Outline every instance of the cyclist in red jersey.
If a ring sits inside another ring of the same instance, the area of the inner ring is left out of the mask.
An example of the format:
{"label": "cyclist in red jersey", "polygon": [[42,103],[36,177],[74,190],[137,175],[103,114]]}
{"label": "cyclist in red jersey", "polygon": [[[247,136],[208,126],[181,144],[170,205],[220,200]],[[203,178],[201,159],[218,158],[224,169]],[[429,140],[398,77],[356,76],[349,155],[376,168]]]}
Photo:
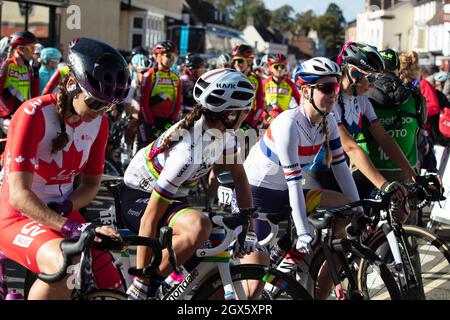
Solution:
{"label": "cyclist in red jersey", "polygon": [[287,57],[280,53],[279,53],[269,55],[267,61],[271,75],[263,81],[263,86],[266,109],[263,115],[263,124],[266,128],[274,118],[287,109],[296,108],[300,103],[300,94],[296,86],[289,78],[286,73],[288,65]]}
{"label": "cyclist in red jersey", "polygon": [[[5,151],[5,169],[0,199],[0,249],[5,255],[33,272],[51,274],[56,272],[62,264],[60,244],[63,239],[76,237],[87,228],[95,228],[92,224],[87,223],[78,211],[93,200],[99,188],[104,162],[104,154],[108,132],[108,121],[104,115],[106,110],[113,103],[120,103],[126,96],[129,90],[130,76],[126,61],[117,51],[108,45],[92,39],[81,38],[74,41],[70,47],[69,57],[71,73],[60,85],[58,94],[51,94],[32,99],[21,105],[11,122],[10,134]],[[93,252],[93,269],[97,286],[120,288],[121,284],[120,277],[108,254],[101,252]],[[48,284],[38,280],[34,283],[29,292],[29,299],[58,299],[69,298],[71,291],[67,286],[66,279],[56,283]],[[119,237],[116,231],[106,226],[96,227],[96,232],[115,237]],[[81,174],[81,183],[77,189],[73,190],[73,180],[77,174]]]}
{"label": "cyclist in red jersey", "polygon": [[239,45],[234,48],[232,54],[232,68],[233,68],[245,74],[254,87],[256,92],[256,94],[252,110],[251,110],[243,124],[244,127],[249,127],[256,129],[262,116],[264,109],[264,94],[261,79],[252,70],[253,62],[255,55],[253,48],[247,45]]}
{"label": "cyclist in red jersey", "polygon": [[9,58],[4,61],[1,66],[0,71],[0,117],[4,118],[11,117],[12,115],[22,103],[29,99],[39,95],[39,74],[38,67],[35,69],[30,66],[30,61],[33,61],[34,46],[37,42],[35,36],[29,31],[14,32],[10,37],[9,43],[10,49]]}
{"label": "cyclist in red jersey", "polygon": [[164,132],[168,125],[175,123],[181,110],[181,103],[182,97],[181,82],[179,78],[171,69],[175,62],[178,52],[176,45],[172,41],[168,40],[156,45],[153,52],[157,64],[156,68],[151,69],[145,73],[141,88],[140,113],[141,111],[139,130],[140,145],[143,147],[155,139],[156,132]]}

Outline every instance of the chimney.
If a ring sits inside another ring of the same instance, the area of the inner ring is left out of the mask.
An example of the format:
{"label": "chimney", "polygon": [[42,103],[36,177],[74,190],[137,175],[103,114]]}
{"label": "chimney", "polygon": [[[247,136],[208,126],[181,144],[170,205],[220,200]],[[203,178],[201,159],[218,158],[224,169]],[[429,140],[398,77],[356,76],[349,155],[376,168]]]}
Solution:
{"label": "chimney", "polygon": [[247,20],[247,26],[254,26],[254,18],[252,17],[248,17]]}

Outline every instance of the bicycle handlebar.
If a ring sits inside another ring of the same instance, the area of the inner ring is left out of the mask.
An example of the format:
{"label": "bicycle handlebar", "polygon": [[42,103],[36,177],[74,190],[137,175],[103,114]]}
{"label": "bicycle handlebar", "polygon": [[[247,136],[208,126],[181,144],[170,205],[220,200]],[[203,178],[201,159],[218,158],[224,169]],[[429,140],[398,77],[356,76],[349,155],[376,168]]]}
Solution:
{"label": "bicycle handlebar", "polygon": [[[78,239],[68,239],[61,242],[60,246],[63,256],[63,265],[55,274],[46,274],[42,273],[36,276],[45,283],[52,283],[57,282],[65,278],[67,274],[67,269],[72,262],[73,257],[80,255],[84,251],[89,249],[110,250],[120,249],[124,246],[147,246],[152,248],[154,257],[150,265],[142,269],[130,268],[129,273],[136,276],[151,276],[161,263],[162,257],[162,250],[167,248],[169,252],[169,260],[174,270],[178,270],[175,255],[172,249],[172,229],[167,227],[160,228],[160,235],[159,239],[137,236],[123,236],[122,239],[118,239],[96,233],[94,229],[83,231]],[[100,243],[93,241],[96,236],[103,240]]]}
{"label": "bicycle handlebar", "polygon": [[[225,238],[219,246],[212,248],[204,248],[196,250],[196,255],[199,257],[210,257],[221,253],[228,249],[228,248],[235,238],[236,236],[234,233],[237,228],[245,222],[243,217],[236,215],[226,217],[222,216],[214,215],[211,219],[214,224],[220,227],[223,227],[225,231]],[[258,242],[262,246],[267,245],[278,233],[278,224],[288,218],[291,212],[291,208],[287,206],[278,213],[269,213],[253,212],[252,217],[259,220],[266,221],[269,223],[271,230],[270,234],[264,239]]]}
{"label": "bicycle handlebar", "polygon": [[268,222],[270,227],[270,232],[268,236],[264,239],[258,242],[260,246],[265,246],[272,242],[273,238],[274,240],[277,235],[279,230],[279,223],[288,219],[293,209],[289,206],[285,206],[279,213],[268,213],[254,212],[253,218],[264,221]]}

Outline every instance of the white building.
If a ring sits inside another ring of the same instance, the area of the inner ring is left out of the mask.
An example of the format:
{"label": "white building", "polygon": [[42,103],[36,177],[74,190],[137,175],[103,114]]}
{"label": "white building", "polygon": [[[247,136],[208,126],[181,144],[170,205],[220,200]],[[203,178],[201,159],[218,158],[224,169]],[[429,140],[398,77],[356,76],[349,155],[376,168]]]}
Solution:
{"label": "white building", "polygon": [[264,28],[258,28],[254,26],[252,18],[249,18],[247,25],[243,31],[242,30],[243,37],[248,44],[254,47],[255,51],[258,53],[272,53],[279,52],[288,55],[288,45],[284,41],[282,34],[278,32]]}
{"label": "white building", "polygon": [[450,15],[450,4],[444,5],[445,0],[436,0],[432,1],[428,0],[420,0],[415,4],[414,11],[414,17],[413,50],[418,52],[420,57],[420,63],[424,65],[432,65],[430,64],[440,65],[442,59],[450,58],[450,33],[449,22],[445,23],[446,12]]}
{"label": "white building", "polygon": [[403,2],[393,1],[389,3],[382,1],[375,2],[367,1],[366,6],[366,12],[357,15],[357,24],[356,41],[364,42],[375,46],[379,49],[391,48],[400,51],[408,51],[412,50],[412,44],[414,20],[414,8],[413,1]]}

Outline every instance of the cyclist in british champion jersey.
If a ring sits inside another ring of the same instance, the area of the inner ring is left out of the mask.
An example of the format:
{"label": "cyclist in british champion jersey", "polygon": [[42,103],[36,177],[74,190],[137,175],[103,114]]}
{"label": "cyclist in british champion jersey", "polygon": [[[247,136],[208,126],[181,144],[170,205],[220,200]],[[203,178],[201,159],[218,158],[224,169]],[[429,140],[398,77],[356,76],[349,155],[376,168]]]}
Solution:
{"label": "cyclist in british champion jersey", "polygon": [[[234,179],[238,196],[238,204],[240,208],[252,208],[251,193],[243,165],[236,162],[238,156],[234,133],[246,118],[253,102],[254,94],[253,86],[243,73],[230,69],[216,69],[206,73],[198,79],[194,88],[194,97],[197,103],[193,110],[180,121],[174,125],[148,146],[140,150],[132,160],[125,173],[121,199],[123,219],[127,227],[143,236],[155,237],[161,225],[167,225],[173,228],[173,247],[180,265],[187,261],[208,238],[211,230],[209,219],[193,208],[186,201],[186,196],[197,180],[208,173],[213,166],[221,166],[230,171]],[[149,289],[150,279],[136,278],[127,292],[132,299],[146,299]],[[142,268],[150,263],[151,251],[146,247],[137,247],[137,268]],[[236,252],[251,252],[246,246],[252,247],[257,239],[248,239],[241,248],[237,242]],[[172,271],[165,255],[159,270],[159,274],[168,275]]]}
{"label": "cyclist in british champion jersey", "polygon": [[288,62],[286,56],[280,53],[278,53],[269,55],[267,61],[271,75],[271,76],[262,81],[266,108],[263,114],[263,124],[266,128],[274,118],[284,111],[291,108],[296,108],[300,103],[300,95],[296,86],[288,77],[286,73],[287,72]]}
{"label": "cyclist in british champion jersey", "polygon": [[[284,206],[290,205],[292,209],[292,215],[298,238],[295,246],[299,252],[307,254],[311,252],[310,244],[312,240],[311,231],[308,226],[307,213],[312,211],[316,206],[330,207],[342,205],[351,201],[359,200],[358,193],[350,171],[345,161],[345,157],[340,140],[336,120],[330,113],[337,99],[339,90],[340,68],[336,63],[326,58],[314,58],[303,63],[297,72],[302,99],[299,107],[285,111],[273,120],[262,138],[250,151],[249,155],[244,164],[245,170],[250,183],[255,207],[261,208],[261,212],[269,213],[280,212]],[[303,185],[302,168],[312,162],[322,146],[327,150],[324,165],[330,167],[345,195],[333,191],[317,189],[305,189]],[[255,229],[259,240],[264,239],[269,233],[270,229],[266,222],[255,221]],[[260,256],[260,262],[267,264],[269,260],[268,254],[264,251],[256,253]],[[342,236],[346,221],[340,220],[337,225],[338,234]]]}
{"label": "cyclist in british champion jersey", "polygon": [[[0,250],[9,258],[36,273],[54,274],[59,270],[63,262],[60,244],[63,239],[78,237],[84,229],[95,227],[87,222],[77,211],[91,202],[95,197],[99,188],[104,162],[104,155],[108,133],[108,121],[104,115],[107,108],[113,103],[120,103],[126,96],[129,90],[130,76],[126,61],[117,50],[104,43],[88,38],[79,38],[71,44],[69,55],[70,74],[60,86],[58,94],[50,94],[32,99],[22,104],[15,114],[11,123],[10,132],[5,151],[5,170],[0,198]],[[93,270],[98,287],[121,289],[121,278],[108,253],[96,251],[93,255]],[[68,299],[72,291],[67,287],[67,278],[55,283],[46,283],[38,279],[31,288],[29,294],[29,299]],[[119,233],[108,227],[96,227],[97,232],[119,238]],[[81,175],[81,184],[73,191],[73,183],[75,175]]]}
{"label": "cyclist in british champion jersey", "polygon": [[[384,71],[384,62],[376,48],[363,43],[348,42],[343,48],[337,59],[342,68],[343,76],[338,101],[333,111],[335,117],[338,123],[338,129],[344,150],[349,157],[351,162],[382,192],[392,194],[399,198],[406,196],[406,191],[399,182],[386,180],[373,165],[368,156],[357,143],[357,135],[361,133],[363,122],[367,123],[368,130],[388,156],[403,170],[409,179],[414,180],[416,175],[399,146],[379,122],[377,117],[369,100],[365,94],[375,80],[375,76]],[[306,179],[308,187],[315,187],[319,186],[333,190],[339,190],[339,186],[330,171],[323,164],[322,160],[325,153],[324,147],[315,160],[305,171]],[[299,78],[295,73],[294,79]]]}

